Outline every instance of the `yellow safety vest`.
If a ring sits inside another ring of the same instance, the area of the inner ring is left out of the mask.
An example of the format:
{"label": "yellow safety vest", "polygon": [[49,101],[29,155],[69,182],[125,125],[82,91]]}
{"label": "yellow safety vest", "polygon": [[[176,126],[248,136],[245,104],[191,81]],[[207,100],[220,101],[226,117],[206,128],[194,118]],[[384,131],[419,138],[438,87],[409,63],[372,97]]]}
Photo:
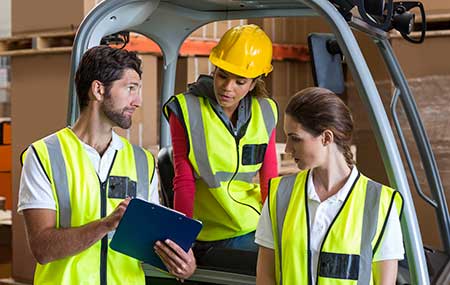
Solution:
{"label": "yellow safety vest", "polygon": [[[353,284],[363,285],[373,284],[372,271],[372,257],[377,250],[382,238],[385,224],[392,206],[397,207],[397,212],[401,215],[403,200],[399,192],[373,181],[359,173],[357,178],[337,215],[331,224],[324,238],[321,248],[318,263],[316,285],[348,285]],[[269,200],[269,211],[272,223],[272,229],[274,238],[275,252],[276,280],[278,285],[303,284],[312,284],[310,241],[310,231],[308,207],[307,184],[308,171],[303,171],[293,175],[275,178],[270,181]]]}
{"label": "yellow safety vest", "polygon": [[164,105],[164,111],[167,118],[169,111],[177,115],[185,129],[188,139],[188,157],[196,176],[196,190],[194,204],[194,218],[202,221],[203,227],[197,240],[206,241],[212,241],[230,238],[246,234],[255,230],[256,228],[262,206],[259,184],[253,183],[253,179],[262,165],[266,149],[272,132],[276,125],[278,114],[276,103],[268,98],[251,98],[251,114],[245,134],[240,139],[229,130],[211,105],[206,97],[196,96],[188,93],[175,95]]}
{"label": "yellow safety vest", "polygon": [[[116,152],[109,175],[105,182],[101,183],[92,164],[81,143],[74,133],[67,127],[53,134],[32,144],[31,148],[35,153],[51,185],[56,205],[56,224],[57,228],[79,227],[109,215],[126,196],[134,196],[147,200],[150,196],[149,186],[154,174],[155,164],[153,157],[149,152],[139,147],[132,145],[126,140],[121,138],[124,147]],[[45,265],[37,264],[34,279],[34,284],[99,284],[103,285],[124,284],[145,284],[145,276],[139,261],[110,249],[109,244],[114,232],[111,232],[102,239],[78,254],[51,262]]]}

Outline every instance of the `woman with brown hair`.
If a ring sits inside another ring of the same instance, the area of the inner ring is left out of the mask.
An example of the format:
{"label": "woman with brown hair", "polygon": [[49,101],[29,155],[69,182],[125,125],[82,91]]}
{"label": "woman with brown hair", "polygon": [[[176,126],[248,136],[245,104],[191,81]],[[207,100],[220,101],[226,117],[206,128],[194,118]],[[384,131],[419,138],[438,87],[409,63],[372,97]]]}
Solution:
{"label": "woman with brown hair", "polygon": [[297,174],[271,179],[269,187],[269,196],[264,206],[256,234],[256,242],[260,245],[257,269],[257,284],[396,284],[397,261],[403,258],[404,253],[399,218],[402,208],[402,199],[399,193],[366,177],[357,170],[350,147],[353,129],[353,122],[349,109],[334,93],[326,89],[313,87],[305,89],[294,95],[289,102],[285,112],[284,130],[287,137],[286,152],[291,154],[301,171]]}

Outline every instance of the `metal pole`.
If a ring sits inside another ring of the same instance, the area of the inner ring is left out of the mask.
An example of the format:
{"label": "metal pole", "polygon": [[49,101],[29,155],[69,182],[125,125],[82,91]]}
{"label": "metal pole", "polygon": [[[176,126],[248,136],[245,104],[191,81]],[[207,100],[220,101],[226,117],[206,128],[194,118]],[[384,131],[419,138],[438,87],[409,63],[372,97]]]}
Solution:
{"label": "metal pole", "polygon": [[[177,57],[174,58],[164,65],[163,76],[163,81],[161,99],[161,110],[163,105],[174,93],[174,87],[175,83],[176,71]],[[160,148],[162,148],[171,145],[170,132],[168,123],[165,117],[161,111],[160,117]]]}
{"label": "metal pole", "polygon": [[374,81],[356,40],[348,24],[336,9],[329,1],[323,0],[303,0],[303,2],[313,8],[326,18],[334,31],[339,44],[346,58],[354,79],[360,96],[367,109],[370,120],[385,167],[391,185],[402,193],[405,201],[405,209],[402,221],[402,225],[405,234],[404,237],[410,269],[412,284],[428,285],[430,283],[428,273],[421,237],[413,205],[408,182],[404,168],[392,129]]}
{"label": "metal pole", "polygon": [[437,166],[426,132],[419,116],[415,102],[406,79],[394,54],[391,46],[387,39],[375,40],[386,63],[396,87],[400,90],[400,98],[408,120],[411,126],[411,130],[415,139],[424,169],[427,180],[433,197],[437,204],[436,213],[439,225],[440,233],[445,252],[450,256],[450,222],[448,208],[444,194],[444,190]]}

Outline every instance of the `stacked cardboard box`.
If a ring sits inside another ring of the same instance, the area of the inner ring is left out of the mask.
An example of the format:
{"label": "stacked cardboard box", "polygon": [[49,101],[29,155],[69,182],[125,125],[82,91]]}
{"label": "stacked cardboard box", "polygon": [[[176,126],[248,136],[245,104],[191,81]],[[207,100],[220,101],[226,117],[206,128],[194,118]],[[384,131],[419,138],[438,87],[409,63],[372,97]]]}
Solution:
{"label": "stacked cardboard box", "polygon": [[307,44],[307,40],[308,34],[313,32],[322,33],[331,31],[331,29],[326,21],[318,17],[282,17],[278,18],[261,18],[249,19],[248,22],[260,26],[267,34],[272,41],[272,42],[280,44]]}
{"label": "stacked cardboard box", "polygon": [[190,39],[203,40],[219,40],[226,31],[231,28],[235,26],[246,24],[248,20],[242,19],[238,20],[229,20],[213,22],[203,26],[198,29],[192,33],[189,37]]}
{"label": "stacked cardboard box", "polygon": [[80,24],[84,16],[100,1],[96,0],[90,0],[72,1],[68,0],[58,1],[47,0],[37,1],[15,0],[11,2],[11,20],[12,18],[11,29],[12,35],[19,35],[39,32],[56,31],[64,31],[75,30]]}
{"label": "stacked cardboard box", "polygon": [[445,14],[450,13],[450,1],[434,0],[422,0],[420,1],[424,6],[427,15],[438,14]]}

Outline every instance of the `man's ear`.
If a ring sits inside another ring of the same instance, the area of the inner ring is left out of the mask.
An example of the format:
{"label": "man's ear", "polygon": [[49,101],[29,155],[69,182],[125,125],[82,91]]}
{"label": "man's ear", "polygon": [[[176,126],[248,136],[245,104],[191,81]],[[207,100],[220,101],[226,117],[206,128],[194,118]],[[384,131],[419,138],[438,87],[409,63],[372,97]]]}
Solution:
{"label": "man's ear", "polygon": [[91,84],[90,92],[92,95],[93,99],[91,100],[102,101],[104,97],[105,89],[104,85],[99,81],[98,80],[94,80]]}

